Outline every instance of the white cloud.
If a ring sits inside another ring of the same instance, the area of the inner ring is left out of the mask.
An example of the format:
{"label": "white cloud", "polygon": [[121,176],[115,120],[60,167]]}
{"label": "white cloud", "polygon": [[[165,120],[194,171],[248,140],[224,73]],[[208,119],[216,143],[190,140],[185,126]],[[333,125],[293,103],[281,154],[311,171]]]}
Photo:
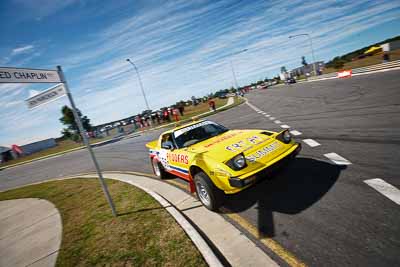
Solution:
{"label": "white cloud", "polygon": [[21,104],[22,102],[23,104],[23,101],[17,100],[13,101],[9,101],[5,103],[4,102],[4,107],[7,108],[17,105]]}
{"label": "white cloud", "polygon": [[19,0],[14,0],[16,6],[25,10],[25,12],[21,12],[21,16],[25,16],[27,18],[31,19],[40,20],[45,17],[52,15],[65,8],[75,3],[79,2],[79,0],[65,0],[61,1],[47,0],[37,0],[33,1]]}
{"label": "white cloud", "polygon": [[34,48],[34,46],[32,45],[25,45],[27,46],[18,47],[13,49],[11,55],[13,56],[25,53],[27,53],[33,50]]}

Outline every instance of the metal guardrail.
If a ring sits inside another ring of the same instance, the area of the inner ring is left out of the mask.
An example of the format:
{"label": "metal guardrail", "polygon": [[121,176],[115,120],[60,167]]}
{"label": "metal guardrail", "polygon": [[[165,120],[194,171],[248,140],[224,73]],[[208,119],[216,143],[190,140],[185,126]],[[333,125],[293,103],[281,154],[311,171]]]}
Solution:
{"label": "metal guardrail", "polygon": [[386,69],[398,67],[400,67],[400,60],[395,60],[397,61],[394,61],[378,64],[360,68],[353,69],[352,71],[355,75],[355,73],[360,73],[372,71]]}
{"label": "metal guardrail", "polygon": [[[396,61],[392,61],[378,64],[364,67],[352,69],[352,72],[353,74],[364,73],[372,71],[387,69],[398,67],[400,67],[400,60],[394,60]],[[309,80],[320,80],[320,79],[336,77],[337,76],[337,72],[332,72],[334,73],[330,73],[314,77],[311,77],[307,79]]]}

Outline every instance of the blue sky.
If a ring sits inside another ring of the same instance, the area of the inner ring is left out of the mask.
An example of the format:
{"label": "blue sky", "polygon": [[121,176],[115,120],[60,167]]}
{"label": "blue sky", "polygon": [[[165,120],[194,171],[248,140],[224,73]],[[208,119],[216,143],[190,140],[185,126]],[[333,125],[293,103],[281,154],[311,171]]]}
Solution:
{"label": "blue sky", "polygon": [[[151,108],[155,109],[192,96],[202,96],[212,91],[231,87],[233,83],[229,62],[229,54],[245,49],[249,51],[232,56],[239,85],[243,85],[259,79],[276,75],[283,64],[289,69],[299,66],[304,54],[310,63],[311,57],[307,41],[303,38],[288,39],[289,35],[308,33],[312,35],[316,59],[326,61],[336,56],[400,34],[400,1],[340,1],[336,0],[312,1],[289,0],[285,1],[204,1],[165,1],[145,0],[141,1],[49,0],[26,1],[22,0],[3,0],[0,4],[0,15],[2,27],[2,40],[0,44],[0,66],[43,68],[55,69],[56,64],[63,67],[77,105],[91,120],[94,125],[136,114],[145,108],[138,82],[132,67],[124,60],[129,57],[139,68]],[[0,145],[23,144],[51,137],[58,137],[63,126],[59,123],[60,107],[68,102],[63,98],[29,112],[24,102],[32,90],[44,90],[50,85],[4,84],[0,86]]]}

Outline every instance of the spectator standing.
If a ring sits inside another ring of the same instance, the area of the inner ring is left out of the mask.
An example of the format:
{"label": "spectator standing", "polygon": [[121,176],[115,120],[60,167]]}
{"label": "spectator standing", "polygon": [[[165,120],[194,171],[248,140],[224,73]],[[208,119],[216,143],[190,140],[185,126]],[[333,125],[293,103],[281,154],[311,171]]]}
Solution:
{"label": "spectator standing", "polygon": [[179,121],[179,110],[176,108],[175,107],[172,111],[175,121]]}
{"label": "spectator standing", "polygon": [[210,110],[212,111],[216,111],[216,105],[214,100],[212,99],[210,99],[208,103],[209,105]]}
{"label": "spectator standing", "polygon": [[384,64],[385,62],[389,62],[390,60],[389,54],[385,53],[383,55],[383,60]]}
{"label": "spectator standing", "polygon": [[183,116],[184,116],[184,105],[182,104],[180,104],[178,108],[179,108],[180,115]]}
{"label": "spectator standing", "polygon": [[169,113],[167,109],[166,108],[163,112],[164,121],[166,121],[170,122],[170,120]]}
{"label": "spectator standing", "polygon": [[157,112],[155,116],[156,118],[157,124],[160,124],[160,116],[158,112]]}

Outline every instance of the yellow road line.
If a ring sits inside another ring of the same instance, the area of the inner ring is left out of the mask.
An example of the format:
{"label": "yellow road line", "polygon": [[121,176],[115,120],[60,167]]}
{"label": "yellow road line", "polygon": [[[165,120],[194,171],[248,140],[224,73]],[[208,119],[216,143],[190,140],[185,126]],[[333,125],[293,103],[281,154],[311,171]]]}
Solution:
{"label": "yellow road line", "polygon": [[295,257],[292,253],[288,251],[273,239],[259,236],[259,232],[257,228],[250,223],[245,219],[239,215],[234,213],[229,213],[230,211],[224,208],[220,210],[228,212],[224,214],[237,223],[252,235],[258,239],[262,243],[271,250],[282,259],[289,265],[293,267],[303,267],[307,265],[300,260]]}
{"label": "yellow road line", "polygon": [[[263,244],[283,260],[289,265],[293,267],[303,267],[307,266],[305,263],[295,257],[292,253],[288,251],[273,239],[264,237],[260,237],[258,229],[241,216],[235,213],[230,213],[232,212],[225,208],[220,208],[225,214],[227,216],[238,224],[253,236],[259,240]],[[176,186],[188,192],[188,187],[184,185],[173,180],[168,180],[167,182]]]}

